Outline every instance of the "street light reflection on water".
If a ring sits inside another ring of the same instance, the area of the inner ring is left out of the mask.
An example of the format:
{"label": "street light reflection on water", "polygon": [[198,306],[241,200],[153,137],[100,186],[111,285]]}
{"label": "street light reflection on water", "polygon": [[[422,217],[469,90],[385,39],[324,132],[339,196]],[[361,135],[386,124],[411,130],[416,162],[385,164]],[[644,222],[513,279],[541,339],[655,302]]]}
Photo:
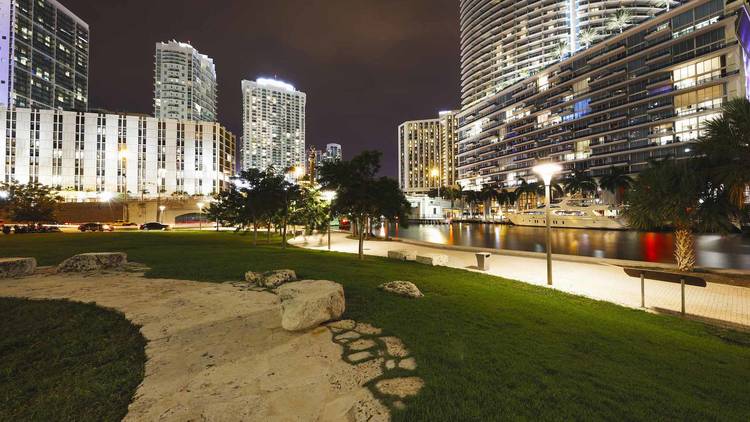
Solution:
{"label": "street light reflection on water", "polygon": [[[570,229],[557,229],[552,231],[552,253],[562,254],[668,263],[673,263],[673,252],[674,242],[672,233],[601,230]],[[412,223],[408,228],[400,227],[397,233],[392,227],[391,236],[439,244],[537,252],[545,252],[545,229],[541,227],[525,227],[489,224],[459,223],[438,225],[418,224]],[[702,266],[721,268],[750,269],[750,237],[739,235],[711,235],[696,235],[696,245],[698,252],[698,264]]]}

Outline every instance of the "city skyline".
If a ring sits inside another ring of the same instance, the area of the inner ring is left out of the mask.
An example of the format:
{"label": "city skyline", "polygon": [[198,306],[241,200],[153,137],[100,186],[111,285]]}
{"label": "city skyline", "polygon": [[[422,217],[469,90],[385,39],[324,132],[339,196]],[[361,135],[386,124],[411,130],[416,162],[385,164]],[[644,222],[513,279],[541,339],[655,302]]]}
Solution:
{"label": "city skyline", "polygon": [[[111,5],[89,0],[65,0],[65,6],[89,23],[92,32],[90,70],[90,108],[151,114],[153,110],[153,43],[174,39],[192,44],[198,51],[213,58],[217,67],[220,106],[219,121],[234,133],[242,133],[242,100],[237,84],[244,79],[254,80],[261,76],[274,77],[291,83],[308,94],[307,145],[322,147],[332,139],[341,144],[350,157],[366,149],[383,150],[383,174],[395,177],[397,173],[397,148],[392,141],[393,127],[401,123],[405,116],[416,118],[432,116],[439,110],[457,108],[459,99],[458,36],[458,6],[454,0],[429,1],[422,0],[401,4],[341,1],[323,6],[301,2],[269,4],[263,2],[241,2],[203,14],[190,11],[206,7],[199,1],[182,2],[180,7],[142,2]],[[282,29],[272,22],[289,21],[294,30]],[[308,34],[324,36],[323,43],[312,42]],[[414,18],[425,22],[417,28],[409,24]],[[366,29],[373,23],[379,27],[377,34]],[[137,31],[131,31],[132,22],[139,22]],[[426,67],[433,69],[426,76],[422,70]],[[126,84],[116,84],[113,80],[127,80]],[[239,48],[250,53],[236,54]]]}

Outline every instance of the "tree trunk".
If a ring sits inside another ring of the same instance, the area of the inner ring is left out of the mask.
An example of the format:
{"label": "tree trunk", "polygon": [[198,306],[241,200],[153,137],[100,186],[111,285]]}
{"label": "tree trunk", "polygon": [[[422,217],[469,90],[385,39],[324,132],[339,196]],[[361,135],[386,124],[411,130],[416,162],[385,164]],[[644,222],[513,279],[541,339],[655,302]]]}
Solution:
{"label": "tree trunk", "polygon": [[383,223],[384,231],[384,239],[386,240],[390,240],[389,233],[389,220],[387,219],[385,219]]}
{"label": "tree trunk", "polygon": [[689,272],[694,270],[696,262],[696,255],[694,238],[692,231],[688,228],[682,227],[678,227],[675,233],[675,251],[674,251],[678,269],[684,272]]}
{"label": "tree trunk", "polygon": [[271,221],[267,222],[267,233],[266,238],[267,244],[270,244],[271,232]]}
{"label": "tree trunk", "polygon": [[359,259],[363,261],[364,249],[364,235],[365,233],[364,226],[366,219],[359,218],[358,220],[359,240],[358,251]]}
{"label": "tree trunk", "polygon": [[254,220],[253,223],[253,227],[254,231],[253,236],[253,246],[257,246],[257,237],[258,225],[256,220]]}

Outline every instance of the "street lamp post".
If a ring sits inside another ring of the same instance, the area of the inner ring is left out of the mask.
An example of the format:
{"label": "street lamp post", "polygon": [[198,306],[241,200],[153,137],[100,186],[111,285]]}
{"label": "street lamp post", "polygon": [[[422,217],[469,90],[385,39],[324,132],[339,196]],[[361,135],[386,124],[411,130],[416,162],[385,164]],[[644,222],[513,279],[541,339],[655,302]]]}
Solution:
{"label": "street lamp post", "polygon": [[198,202],[197,205],[199,209],[200,212],[199,217],[199,231],[202,231],[202,225],[203,213],[203,209],[205,204],[202,202]]}
{"label": "street lamp post", "polygon": [[562,171],[562,167],[554,163],[545,163],[534,167],[532,170],[542,178],[545,186],[545,199],[546,233],[546,246],[547,268],[547,284],[552,286],[553,282],[552,273],[551,231],[551,183],[553,176]]}
{"label": "street lamp post", "polygon": [[158,222],[163,224],[163,215],[166,208],[166,206],[162,205],[161,205],[158,207],[160,212],[159,215],[159,220]]}
{"label": "street lamp post", "polygon": [[328,251],[331,251],[331,241],[332,219],[332,210],[331,205],[336,196],[336,191],[323,191],[322,194],[324,200],[328,202],[329,206],[328,227],[328,231],[327,235],[328,239]]}

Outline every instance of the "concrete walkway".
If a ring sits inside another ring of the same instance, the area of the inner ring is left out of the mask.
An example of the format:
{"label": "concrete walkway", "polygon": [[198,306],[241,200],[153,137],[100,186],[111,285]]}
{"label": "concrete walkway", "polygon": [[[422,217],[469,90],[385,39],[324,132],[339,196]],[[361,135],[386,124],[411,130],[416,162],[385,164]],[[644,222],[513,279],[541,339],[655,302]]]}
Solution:
{"label": "concrete walkway", "polygon": [[[639,308],[641,299],[640,280],[626,275],[622,268],[606,264],[553,261],[554,288],[565,292],[611,302],[633,308]],[[686,286],[686,313],[691,316],[750,328],[750,288],[710,283],[705,288]],[[494,255],[490,258],[491,268],[488,274],[521,281],[535,285],[546,286],[546,260],[538,258],[501,255]],[[387,256],[388,250],[406,249],[415,250],[419,254],[443,254],[449,256],[448,266],[477,272],[475,253],[420,245],[414,245],[396,241],[366,241],[365,254],[376,256]],[[645,284],[646,298],[646,307],[654,311],[679,312],[681,305],[679,284],[647,280]],[[332,237],[332,250],[347,253],[357,253],[357,240],[349,239],[345,233],[334,233]],[[319,250],[327,250],[326,238],[320,239],[316,236],[304,238],[295,238],[289,243],[302,247]]]}

